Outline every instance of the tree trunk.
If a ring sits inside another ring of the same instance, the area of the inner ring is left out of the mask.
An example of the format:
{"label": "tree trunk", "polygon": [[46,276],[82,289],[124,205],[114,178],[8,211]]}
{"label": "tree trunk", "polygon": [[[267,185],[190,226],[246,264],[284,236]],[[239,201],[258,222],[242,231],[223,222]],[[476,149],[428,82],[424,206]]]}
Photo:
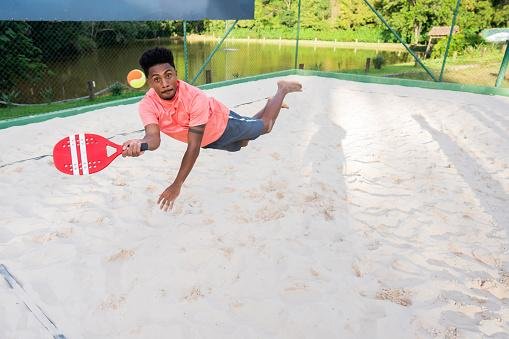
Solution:
{"label": "tree trunk", "polygon": [[419,43],[421,33],[422,25],[421,23],[414,23],[414,33],[413,42],[414,44],[418,44],[418,41]]}
{"label": "tree trunk", "polygon": [[338,2],[340,2],[337,0],[330,0],[331,18],[333,20],[335,20],[339,15],[340,10]]}

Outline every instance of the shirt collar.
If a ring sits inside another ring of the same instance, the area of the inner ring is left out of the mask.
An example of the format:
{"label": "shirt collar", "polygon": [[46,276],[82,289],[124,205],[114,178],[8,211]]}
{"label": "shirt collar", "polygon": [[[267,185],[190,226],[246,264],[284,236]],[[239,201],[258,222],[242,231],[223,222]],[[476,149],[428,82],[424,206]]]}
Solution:
{"label": "shirt collar", "polygon": [[175,113],[175,110],[181,100],[179,94],[181,85],[180,80],[177,80],[177,85],[176,92],[174,96],[171,100],[167,100],[160,98],[156,92],[152,89],[156,100],[166,109],[172,114]]}

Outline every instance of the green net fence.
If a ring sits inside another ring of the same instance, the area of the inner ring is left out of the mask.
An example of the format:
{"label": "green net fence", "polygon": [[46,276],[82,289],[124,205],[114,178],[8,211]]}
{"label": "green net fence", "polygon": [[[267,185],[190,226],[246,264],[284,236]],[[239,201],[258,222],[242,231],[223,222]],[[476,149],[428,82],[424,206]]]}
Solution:
{"label": "green net fence", "polygon": [[[415,16],[410,1],[373,1],[373,6],[413,53],[419,57],[419,62],[362,0],[338,1],[292,1],[256,0],[256,19],[237,22],[218,49],[219,44],[234,21],[199,21],[186,23],[187,53],[184,48],[184,26],[182,21],[154,22],[34,22],[0,21],[0,101],[3,106],[11,104],[36,104],[106,95],[141,95],[148,87],[136,90],[127,87],[126,76],[131,69],[139,68],[138,59],[145,50],[157,46],[169,47],[173,52],[179,77],[197,85],[283,70],[299,67],[310,70],[447,82],[493,87],[498,77],[507,44],[497,44],[484,42],[478,33],[483,29],[508,26],[509,7],[506,1],[492,1],[492,18],[484,18],[488,12],[479,14],[476,2],[463,1],[459,8],[457,0],[429,1],[422,17]],[[455,25],[445,65],[444,60],[450,29],[456,14]],[[345,12],[346,3],[353,3],[357,9],[350,14]],[[509,87],[509,75],[504,73],[501,87]],[[263,18],[271,13],[275,21]],[[347,27],[357,20],[359,24],[353,27]]]}

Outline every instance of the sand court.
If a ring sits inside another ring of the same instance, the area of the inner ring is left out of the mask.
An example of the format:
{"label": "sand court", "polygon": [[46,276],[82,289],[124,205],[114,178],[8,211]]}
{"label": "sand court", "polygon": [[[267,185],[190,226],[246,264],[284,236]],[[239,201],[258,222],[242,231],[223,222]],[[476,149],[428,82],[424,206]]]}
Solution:
{"label": "sand court", "polygon": [[[19,162],[51,153],[53,145],[64,136],[79,132],[97,133],[118,142],[143,136],[135,104],[110,107],[74,116],[0,130],[0,182],[0,260],[19,281],[34,304],[38,305],[67,338],[481,338],[508,338],[509,326],[509,97],[352,82],[312,76],[290,76],[303,84],[303,92],[289,94],[285,100],[290,108],[282,110],[271,134],[262,136],[237,153],[203,149],[171,212],[161,212],[155,202],[177,173],[186,145],[163,135],[160,149],[137,158],[116,159],[106,170],[90,176],[76,177],[63,175],[53,167],[51,156]],[[22,303],[3,278],[0,283],[0,338],[51,338],[52,334]],[[253,115],[264,106],[263,98],[273,95],[278,77],[217,88],[206,91],[242,115]]]}

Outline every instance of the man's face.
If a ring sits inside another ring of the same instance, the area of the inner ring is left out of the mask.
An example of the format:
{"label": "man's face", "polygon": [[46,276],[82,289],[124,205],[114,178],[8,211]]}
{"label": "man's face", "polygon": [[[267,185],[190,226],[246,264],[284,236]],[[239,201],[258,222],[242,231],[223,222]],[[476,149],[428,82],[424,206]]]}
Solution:
{"label": "man's face", "polygon": [[149,68],[149,72],[148,79],[150,87],[154,89],[160,98],[167,100],[171,100],[174,96],[176,92],[177,88],[177,71],[168,63],[154,65]]}

